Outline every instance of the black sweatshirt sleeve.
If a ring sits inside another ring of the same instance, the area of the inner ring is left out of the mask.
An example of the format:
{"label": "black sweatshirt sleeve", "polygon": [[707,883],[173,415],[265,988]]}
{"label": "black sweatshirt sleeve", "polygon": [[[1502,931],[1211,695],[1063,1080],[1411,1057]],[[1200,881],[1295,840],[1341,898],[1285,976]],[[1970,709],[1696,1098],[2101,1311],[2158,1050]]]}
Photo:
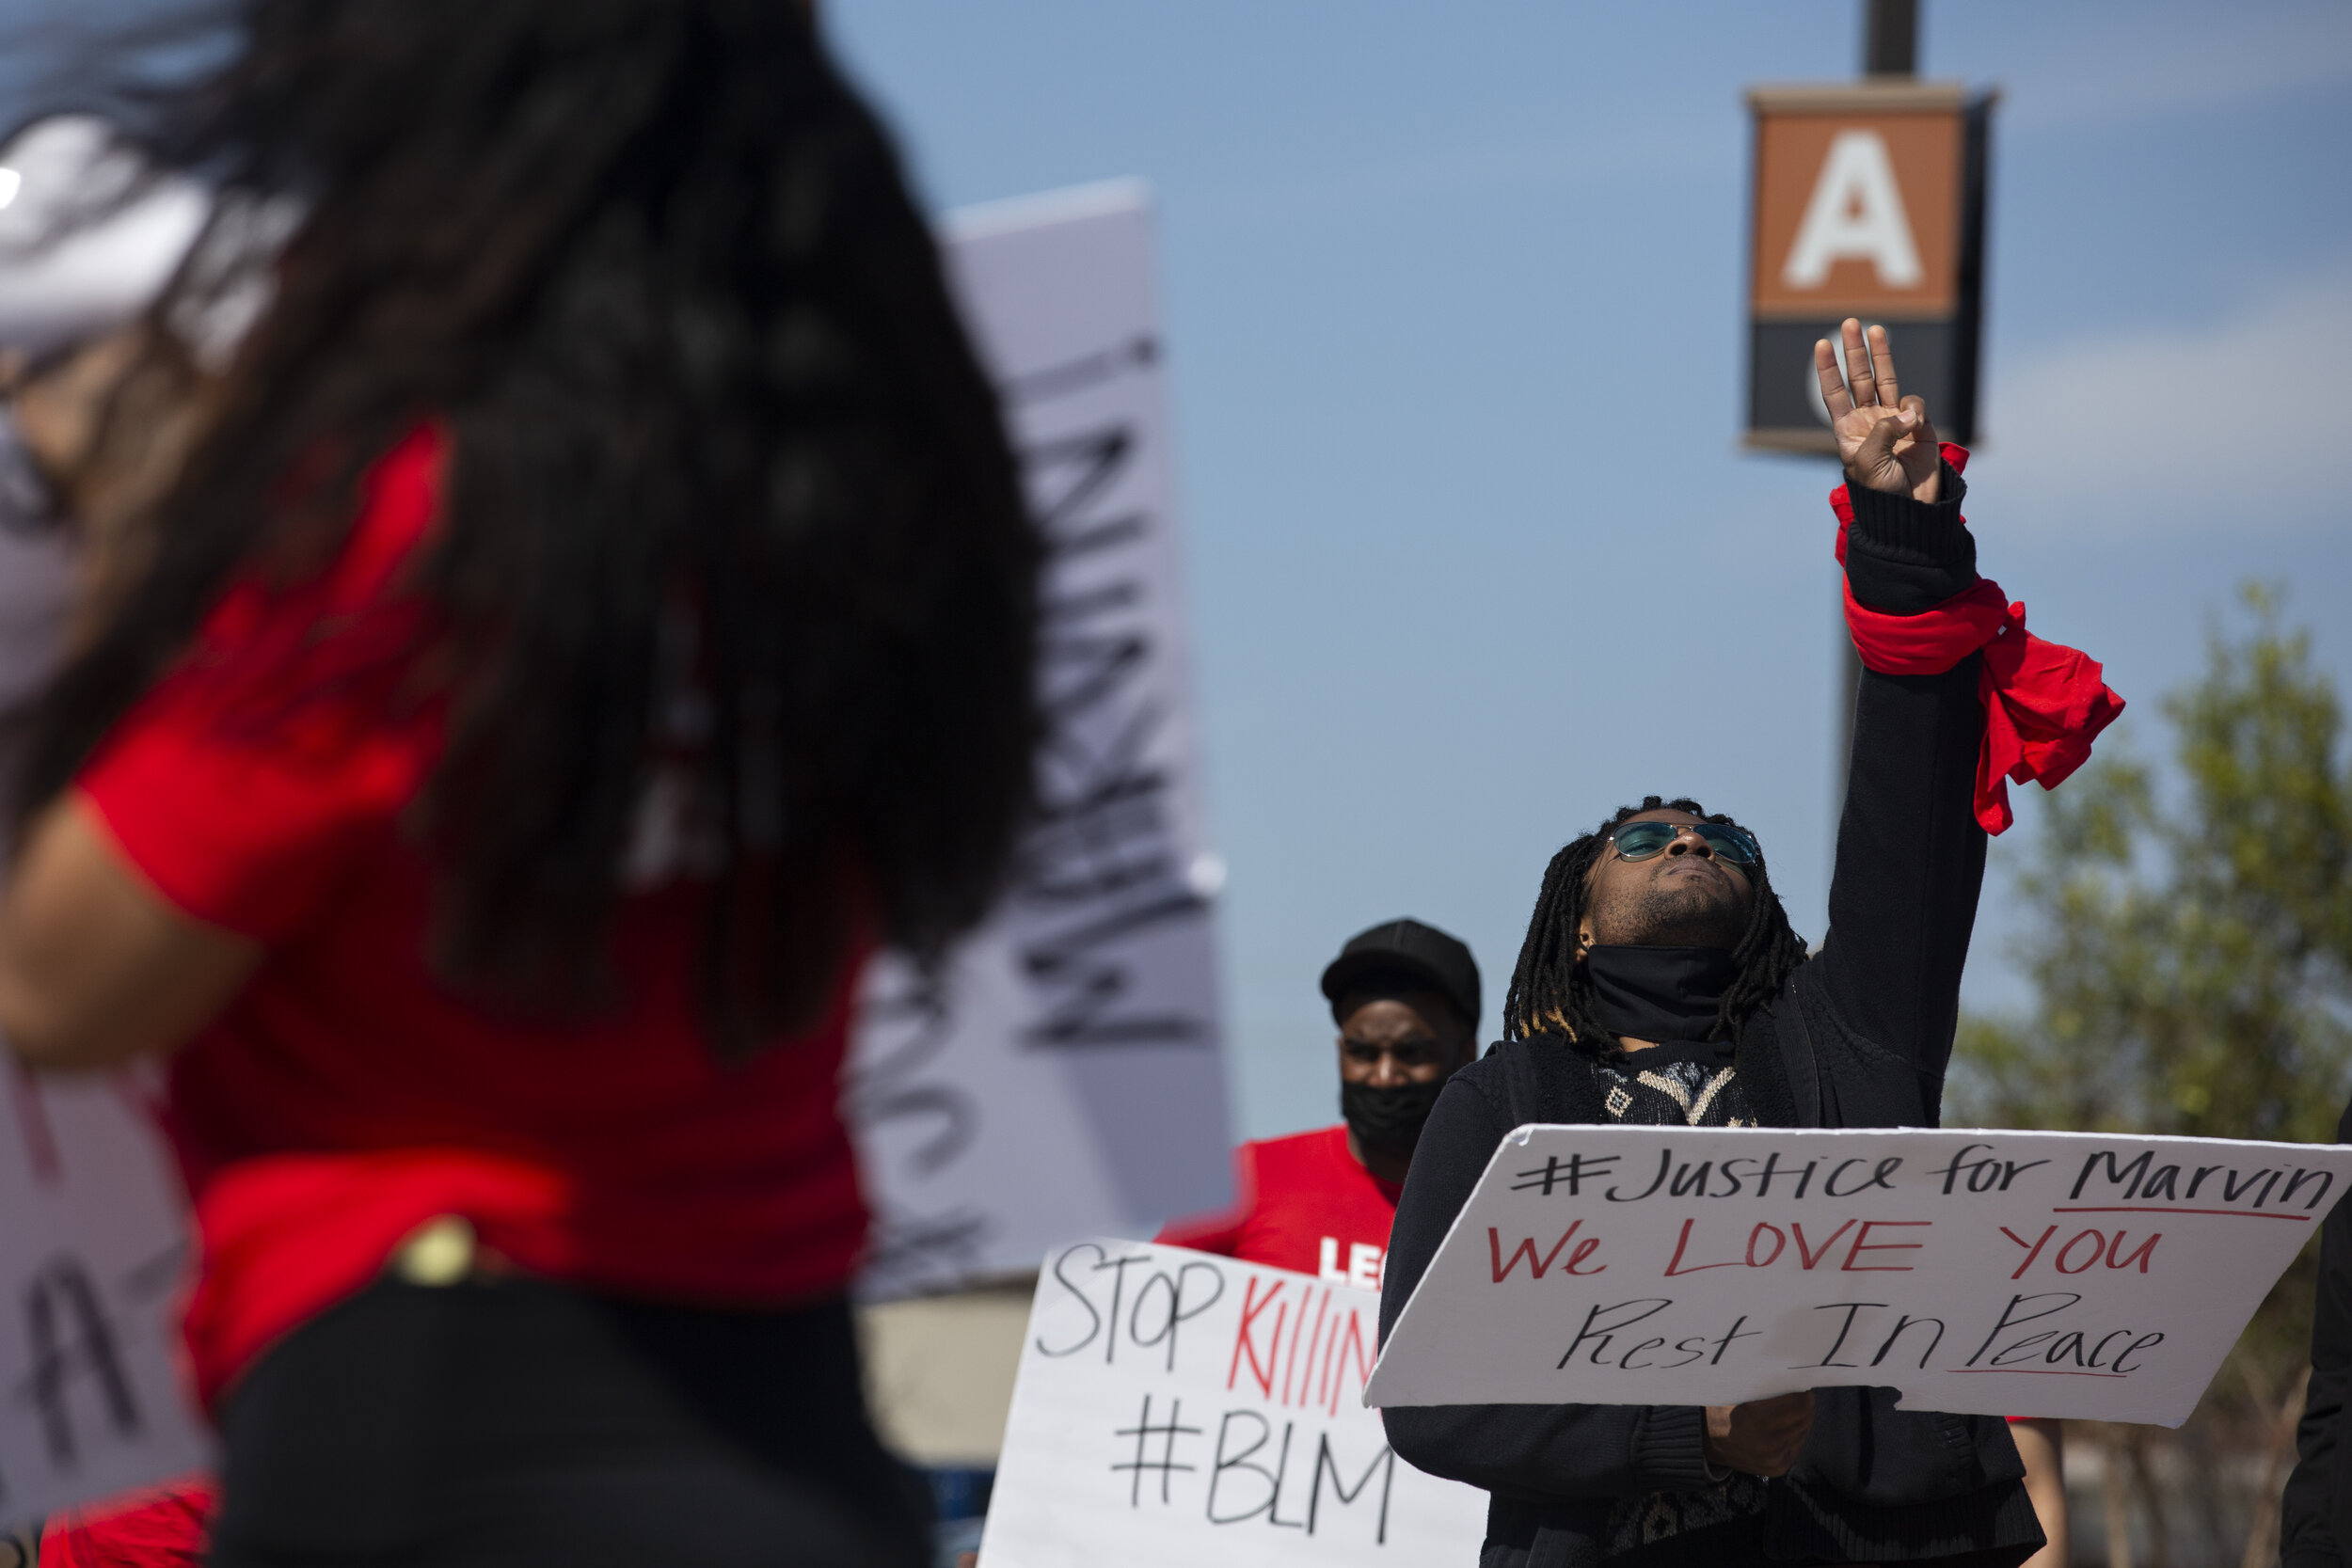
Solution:
{"label": "black sweatshirt sleeve", "polygon": [[[1849,779],[1830,895],[1830,927],[1819,966],[1828,1001],[1848,1024],[1871,1042],[1904,1058],[1929,1079],[1940,1079],[1947,1065],[1956,1026],[1958,995],[1981,884],[1987,839],[1973,815],[1974,784],[1985,723],[1977,692],[1980,657],[1973,653],[1942,675],[1890,676],[1865,670],[1860,676]],[[1848,535],[1847,578],[1858,603],[1893,614],[1918,614],[1975,583],[1975,545],[1960,518],[1962,478],[1947,465],[1942,501],[1932,505],[1866,490],[1853,491],[1854,515]]]}
{"label": "black sweatshirt sleeve", "polygon": [[1847,574],[1857,600],[1870,609],[1899,615],[1917,614],[1964,591],[1977,581],[1975,543],[1960,514],[1967,491],[1963,477],[1947,463],[1941,467],[1940,500],[1923,504],[1905,496],[1847,486],[1854,518],[1848,531]]}
{"label": "black sweatshirt sleeve", "polygon": [[[2312,1374],[2296,1435],[2298,1457],[2281,1498],[2280,1568],[2344,1568],[2346,1532],[2352,1530],[2352,1492],[2343,1469],[2343,1426],[2347,1392],[2352,1390],[2352,1202],[2340,1202],[2324,1223],[2311,1354]],[[2352,1139],[2352,1107],[2348,1107],[2335,1136],[2339,1144]]]}
{"label": "black sweatshirt sleeve", "polygon": [[[1703,1413],[1697,1406],[1493,1405],[1393,1406],[1382,1412],[1391,1445],[1399,1456],[1422,1470],[1516,1497],[1637,1495],[1652,1491],[1698,1489],[1723,1478],[1710,1472],[1702,1452]],[[1393,1223],[1383,1272],[1381,1331],[1384,1341],[1507,1131],[1502,1116],[1472,1082],[1459,1075],[1440,1096],[1418,1143]]]}

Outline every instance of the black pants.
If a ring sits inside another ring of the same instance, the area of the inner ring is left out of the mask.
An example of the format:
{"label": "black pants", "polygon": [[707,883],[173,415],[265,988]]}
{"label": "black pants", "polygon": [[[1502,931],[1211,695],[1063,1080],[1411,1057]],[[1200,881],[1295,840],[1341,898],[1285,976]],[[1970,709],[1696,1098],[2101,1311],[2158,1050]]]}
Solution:
{"label": "black pants", "polygon": [[851,1321],[841,1302],[782,1312],[720,1312],[604,1299],[540,1282],[508,1279],[432,1288],[385,1280],[297,1330],[249,1370],[222,1412],[224,1497],[209,1560],[219,1568],[289,1568],[293,1565],[674,1565],[677,1568],[920,1568],[927,1556],[920,1490],[881,1448],[866,1418]]}

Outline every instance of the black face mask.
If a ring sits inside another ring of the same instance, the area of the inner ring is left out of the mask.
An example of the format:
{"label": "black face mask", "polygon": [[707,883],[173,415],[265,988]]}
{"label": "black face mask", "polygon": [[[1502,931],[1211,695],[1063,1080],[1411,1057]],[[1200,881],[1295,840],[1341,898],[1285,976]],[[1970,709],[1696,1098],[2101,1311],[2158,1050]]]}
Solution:
{"label": "black face mask", "polygon": [[1592,1015],[1613,1033],[1653,1042],[1708,1040],[1714,1037],[1722,996],[1738,978],[1739,969],[1727,949],[1677,946],[1596,945],[1586,949],[1584,968],[1592,987]]}
{"label": "black face mask", "polygon": [[1341,1107],[1344,1120],[1363,1150],[1395,1158],[1409,1158],[1446,1081],[1440,1080],[1382,1087],[1344,1080],[1341,1086]]}

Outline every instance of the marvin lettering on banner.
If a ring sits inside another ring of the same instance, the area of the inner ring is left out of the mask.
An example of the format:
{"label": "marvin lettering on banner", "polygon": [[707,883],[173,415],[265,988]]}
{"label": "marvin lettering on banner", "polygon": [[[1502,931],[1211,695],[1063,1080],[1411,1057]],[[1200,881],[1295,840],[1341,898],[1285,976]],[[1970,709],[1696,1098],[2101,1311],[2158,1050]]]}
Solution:
{"label": "marvin lettering on banner", "polygon": [[1471,1560],[1485,1532],[1485,1494],[1418,1471],[1398,1460],[1361,1392],[1377,1347],[1377,1293],[1180,1248],[1096,1239],[1057,1248],[1047,1256],[1033,1306],[979,1557],[987,1568],[1070,1568],[1115,1561],[1129,1568],[1266,1568],[1314,1563],[1452,1565]]}
{"label": "marvin lettering on banner", "polygon": [[2352,1181],[2352,1147],[2058,1132],[1533,1126],[1507,1134],[1395,1325],[1366,1392],[1374,1405],[1468,1403],[1731,1404],[1803,1389],[1852,1385],[1897,1387],[1906,1409],[2180,1425],[2185,1419],[2257,1307]]}
{"label": "marvin lettering on banner", "polygon": [[1019,851],[1012,881],[991,918],[930,978],[893,959],[878,964],[867,990],[846,1096],[877,1220],[861,1292],[870,1300],[1030,1270],[1047,1244],[1074,1234],[1151,1232],[1170,1216],[1214,1211],[1229,1200],[1231,1175],[1214,943],[1214,902],[1222,864],[1209,847],[1190,676],[1149,204],[1141,185],[1119,182],[965,211],[948,217],[943,243],[951,280],[1000,393],[1049,552],[1041,583],[1040,816]]}
{"label": "marvin lettering on banner", "polygon": [[1923,395],[1940,435],[1965,445],[1975,439],[1989,128],[1994,96],[1971,94],[1959,84],[1881,79],[1858,84],[1758,87],[1747,94],[1756,127],[1749,273],[1750,358],[1744,443],[1753,449],[1827,452],[1836,450],[1814,367],[1813,345],[1851,316],[1888,325],[1901,344],[1902,388]]}

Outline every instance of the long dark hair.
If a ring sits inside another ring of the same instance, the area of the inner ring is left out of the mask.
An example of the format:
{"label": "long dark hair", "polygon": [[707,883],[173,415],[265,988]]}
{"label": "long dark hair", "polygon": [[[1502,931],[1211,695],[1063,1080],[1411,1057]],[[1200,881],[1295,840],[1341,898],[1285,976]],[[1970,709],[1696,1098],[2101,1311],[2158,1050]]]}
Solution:
{"label": "long dark hair", "polygon": [[[950,302],[937,253],[883,131],[826,59],[804,7],[782,0],[247,0],[227,8],[239,43],[215,69],[166,90],[133,94],[128,136],[162,169],[196,172],[218,193],[213,227],[153,314],[159,324],[217,319],[253,281],[248,234],[287,230],[265,261],[269,303],[211,388],[195,446],[150,519],[148,562],[102,629],[29,709],[19,815],[59,792],[109,728],[186,646],[209,602],[238,574],[326,561],[349,531],[357,476],[424,418],[452,437],[441,527],[420,578],[437,632],[416,662],[450,698],[447,748],[411,824],[439,866],[434,958],[451,979],[541,1001],[585,994],[657,752],[683,767],[712,845],[704,987],[721,1047],[739,1051],[813,1018],[862,928],[926,956],[977,921],[993,895],[1031,797],[1037,539],[994,400]],[[663,725],[664,668],[691,676],[691,721]]]}
{"label": "long dark hair", "polygon": [[[1739,826],[1729,815],[1708,813],[1696,800],[1648,796],[1639,806],[1626,805],[1597,829],[1568,843],[1549,862],[1505,998],[1503,1020],[1506,1039],[1520,1039],[1542,1034],[1563,1034],[1584,1048],[1602,1053],[1618,1048],[1618,1037],[1593,1014],[1591,978],[1577,958],[1580,926],[1589,907],[1592,876],[1612,829],[1646,811],[1676,810],[1717,825]],[[1771,1001],[1788,976],[1806,957],[1806,945],[1791,927],[1759,847],[1756,863],[1746,870],[1752,892],[1748,923],[1730,954],[1739,973],[1721,1002],[1715,1033],[1730,1038],[1748,1017]]]}

